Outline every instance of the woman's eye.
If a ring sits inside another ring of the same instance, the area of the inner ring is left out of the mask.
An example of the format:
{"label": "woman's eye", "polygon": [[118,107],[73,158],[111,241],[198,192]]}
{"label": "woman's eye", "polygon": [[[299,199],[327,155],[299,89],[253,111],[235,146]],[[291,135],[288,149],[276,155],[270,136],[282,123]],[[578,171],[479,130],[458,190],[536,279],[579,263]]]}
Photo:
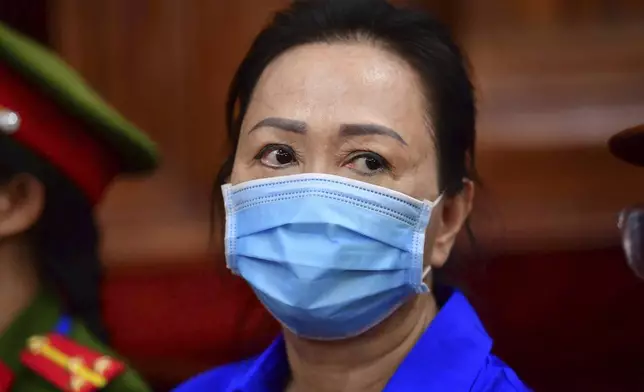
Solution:
{"label": "woman's eye", "polygon": [[367,153],[354,157],[347,165],[348,167],[357,172],[364,175],[373,175],[388,169],[389,165],[385,159],[378,155],[374,153]]}
{"label": "woman's eye", "polygon": [[281,145],[269,145],[262,149],[256,158],[261,161],[261,163],[267,166],[275,168],[280,168],[291,165],[296,163],[296,155],[294,151],[289,147]]}

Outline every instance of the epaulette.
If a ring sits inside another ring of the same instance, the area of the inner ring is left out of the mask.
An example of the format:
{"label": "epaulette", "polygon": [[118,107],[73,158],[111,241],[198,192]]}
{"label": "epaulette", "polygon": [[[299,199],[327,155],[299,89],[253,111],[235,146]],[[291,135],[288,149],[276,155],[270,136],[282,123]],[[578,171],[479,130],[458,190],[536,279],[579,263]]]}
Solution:
{"label": "epaulette", "polygon": [[125,364],[101,353],[96,352],[73,341],[58,333],[49,333],[51,334],[32,336],[28,340],[26,349],[21,353],[22,364],[63,391],[76,392],[94,392],[102,389],[125,370]]}

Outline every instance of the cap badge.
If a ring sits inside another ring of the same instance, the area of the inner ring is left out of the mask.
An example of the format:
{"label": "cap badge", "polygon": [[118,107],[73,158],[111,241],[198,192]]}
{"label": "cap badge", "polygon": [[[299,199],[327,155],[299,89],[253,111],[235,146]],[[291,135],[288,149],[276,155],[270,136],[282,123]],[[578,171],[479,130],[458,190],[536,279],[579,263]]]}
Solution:
{"label": "cap badge", "polygon": [[20,128],[21,120],[20,116],[15,112],[1,106],[0,107],[0,132],[9,135],[15,133]]}

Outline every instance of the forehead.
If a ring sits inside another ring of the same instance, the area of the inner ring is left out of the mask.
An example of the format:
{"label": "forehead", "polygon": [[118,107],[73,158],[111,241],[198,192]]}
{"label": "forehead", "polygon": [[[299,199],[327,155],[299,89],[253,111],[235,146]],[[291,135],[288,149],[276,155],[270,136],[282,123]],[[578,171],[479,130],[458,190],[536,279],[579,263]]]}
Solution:
{"label": "forehead", "polygon": [[308,122],[313,126],[334,123],[371,122],[389,126],[402,133],[415,131],[427,133],[426,122],[426,101],[422,91],[419,77],[406,61],[390,51],[369,42],[340,42],[311,44],[297,47],[281,55],[266,68],[258,82],[245,120],[255,121],[267,116],[282,116]]}

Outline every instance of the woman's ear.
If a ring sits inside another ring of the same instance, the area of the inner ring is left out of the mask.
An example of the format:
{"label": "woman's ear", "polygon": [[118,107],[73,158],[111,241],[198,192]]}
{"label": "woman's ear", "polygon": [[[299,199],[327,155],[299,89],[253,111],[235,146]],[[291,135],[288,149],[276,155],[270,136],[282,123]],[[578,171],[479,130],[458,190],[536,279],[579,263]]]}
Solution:
{"label": "woman's ear", "polygon": [[44,208],[45,202],[45,191],[44,186],[40,180],[33,176],[28,174],[19,174],[0,186],[0,239],[17,235],[26,232],[38,222]]}
{"label": "woman's ear", "polygon": [[457,195],[450,197],[444,196],[435,208],[432,213],[430,224],[427,230],[425,246],[425,262],[429,264],[432,268],[439,268],[443,266],[447,260],[456,240],[458,234],[464,225],[472,209],[475,190],[474,183],[468,179],[463,179],[463,189]]}

